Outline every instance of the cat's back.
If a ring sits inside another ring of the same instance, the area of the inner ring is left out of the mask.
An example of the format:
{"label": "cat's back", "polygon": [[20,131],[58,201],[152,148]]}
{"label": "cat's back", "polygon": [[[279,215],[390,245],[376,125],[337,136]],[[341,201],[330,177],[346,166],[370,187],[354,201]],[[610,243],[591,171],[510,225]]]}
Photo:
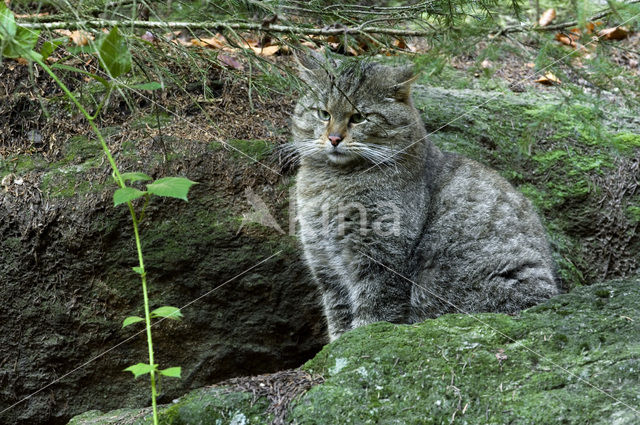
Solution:
{"label": "cat's back", "polygon": [[488,311],[515,312],[538,303],[559,292],[558,279],[546,233],[531,203],[505,179],[495,171],[473,160],[451,153],[444,153],[439,174],[434,185],[430,217],[427,225],[429,229],[421,243],[426,260],[419,280],[429,286],[426,291],[417,286],[416,303],[422,306],[423,316],[435,316],[429,311],[447,311],[458,312],[455,308],[444,306],[428,290],[435,290],[464,311]]}

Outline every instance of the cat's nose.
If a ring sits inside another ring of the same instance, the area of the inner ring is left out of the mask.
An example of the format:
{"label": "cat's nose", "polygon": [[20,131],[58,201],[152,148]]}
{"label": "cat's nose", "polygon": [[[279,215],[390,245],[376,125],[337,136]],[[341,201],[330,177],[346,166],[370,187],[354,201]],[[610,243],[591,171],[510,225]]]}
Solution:
{"label": "cat's nose", "polygon": [[332,145],[332,146],[337,147],[338,145],[343,139],[342,135],[341,135],[333,133],[331,134],[329,134],[328,137]]}

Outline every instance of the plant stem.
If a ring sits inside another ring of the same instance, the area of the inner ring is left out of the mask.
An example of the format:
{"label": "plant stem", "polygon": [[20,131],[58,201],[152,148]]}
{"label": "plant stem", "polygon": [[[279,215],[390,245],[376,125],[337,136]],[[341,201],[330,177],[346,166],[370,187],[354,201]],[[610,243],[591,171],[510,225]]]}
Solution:
{"label": "plant stem", "polygon": [[[156,397],[156,385],[154,365],[154,358],[150,318],[149,304],[144,265],[138,222],[132,202],[127,202],[132,219],[140,270],[143,292],[146,329],[148,346],[149,362],[151,366],[150,375],[152,399],[153,417],[154,425],[158,425],[158,421]],[[98,115],[96,114],[93,118],[85,109],[62,81],[57,76],[46,63],[44,63],[39,57],[31,56],[32,59],[45,70],[72,101],[88,121],[92,129],[98,138],[107,157],[112,169],[117,183],[120,188],[126,187],[124,182],[109,148],[100,131],[92,120]]]}

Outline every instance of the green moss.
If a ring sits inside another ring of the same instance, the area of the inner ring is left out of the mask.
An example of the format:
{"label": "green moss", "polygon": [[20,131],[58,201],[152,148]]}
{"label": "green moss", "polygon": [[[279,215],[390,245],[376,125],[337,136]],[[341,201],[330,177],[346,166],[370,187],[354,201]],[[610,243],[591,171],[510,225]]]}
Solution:
{"label": "green moss", "polygon": [[67,140],[63,146],[63,152],[66,162],[71,163],[85,160],[89,158],[95,158],[102,155],[103,151],[100,143],[96,140],[89,140],[83,136],[72,136]]}
{"label": "green moss", "polygon": [[231,139],[224,142],[226,143],[214,142],[209,143],[209,149],[216,151],[223,149],[228,150],[234,159],[244,159],[251,161],[263,159],[273,148],[273,144],[265,140],[253,140]]}
{"label": "green moss", "polygon": [[160,127],[164,127],[170,123],[173,119],[171,115],[167,112],[161,111],[153,111],[155,112],[145,115],[139,117],[131,123],[131,127],[135,129],[145,128],[149,127],[152,128],[157,128],[159,122]]}
{"label": "green moss", "polygon": [[628,154],[635,149],[640,147],[640,134],[626,133],[620,133],[613,135],[611,141],[614,147],[624,154]]}
{"label": "green moss", "polygon": [[5,158],[0,157],[0,179],[6,175],[12,173],[19,175],[32,171],[38,170],[46,167],[48,162],[38,154],[27,155],[29,154],[21,154],[19,155],[12,155]]}
{"label": "green moss", "polygon": [[265,412],[269,404],[265,398],[254,399],[251,393],[245,392],[228,392],[220,388],[207,388],[201,390],[197,390],[182,398],[178,403],[162,410],[160,423],[164,425],[184,425],[199,424],[203,425],[238,424],[268,424],[271,418]]}
{"label": "green moss", "polygon": [[86,172],[91,169],[99,166],[101,160],[94,158],[80,164],[61,166],[57,164],[52,164],[52,170],[44,174],[40,188],[47,196],[56,197],[70,197],[89,192],[97,193],[104,190],[105,184],[90,181],[86,180],[87,176]]}
{"label": "green moss", "polygon": [[634,206],[628,206],[625,211],[627,215],[627,216],[632,222],[636,223],[640,223],[640,206],[632,205]]}
{"label": "green moss", "polygon": [[[640,382],[633,373],[640,365],[640,323],[623,317],[635,317],[640,304],[640,282],[631,280],[585,287],[527,311],[515,318],[499,314],[447,315],[412,326],[380,323],[351,331],[324,349],[303,368],[326,377],[325,383],[310,390],[292,409],[291,423],[317,424],[334,423],[401,423],[406,424],[451,423],[453,417],[461,423],[522,424],[592,423],[603,424],[613,423],[612,418],[633,417],[622,403],[635,407]],[[597,302],[597,291],[609,294],[602,302]]]}
{"label": "green moss", "polygon": [[[583,287],[525,311],[516,317],[500,314],[451,314],[413,325],[395,325],[383,322],[352,330],[326,347],[302,367],[310,372],[323,375],[326,380],[293,401],[286,423],[297,424],[378,424],[382,423],[427,424],[458,423],[479,424],[584,424],[602,425],[614,423],[631,424],[637,421],[633,411],[640,388],[637,371],[640,366],[640,320],[635,320],[640,309],[640,281],[631,279]],[[161,406],[161,423],[165,425],[208,424],[267,424],[273,418],[266,413],[269,403],[264,397],[254,398],[250,392],[236,392],[224,387],[196,389],[173,405]],[[147,408],[116,411],[103,415],[98,412],[90,412],[72,420],[72,425],[130,423],[142,425],[151,422]]]}

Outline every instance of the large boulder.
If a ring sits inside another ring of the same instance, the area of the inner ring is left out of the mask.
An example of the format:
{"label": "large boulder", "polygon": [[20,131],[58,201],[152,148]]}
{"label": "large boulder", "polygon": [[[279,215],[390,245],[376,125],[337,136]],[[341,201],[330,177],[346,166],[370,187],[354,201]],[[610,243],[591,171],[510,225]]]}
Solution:
{"label": "large boulder", "polygon": [[[299,386],[312,389],[292,400],[281,394],[291,390],[291,374],[285,374],[276,385],[266,377],[259,377],[259,383],[249,381],[242,387],[238,382],[197,390],[161,409],[162,423],[167,425],[206,424],[264,424],[277,423],[300,424],[442,424],[446,423],[479,424],[559,424],[630,425],[639,423],[638,395],[640,391],[640,279],[628,279],[608,282],[580,288],[523,312],[516,317],[500,314],[450,314],[415,325],[374,324],[346,333],[304,365],[297,378]],[[73,419],[69,425],[100,425],[151,424],[149,409],[123,409],[108,414],[92,411]],[[278,405],[285,399],[289,404],[285,415],[278,416]]]}

